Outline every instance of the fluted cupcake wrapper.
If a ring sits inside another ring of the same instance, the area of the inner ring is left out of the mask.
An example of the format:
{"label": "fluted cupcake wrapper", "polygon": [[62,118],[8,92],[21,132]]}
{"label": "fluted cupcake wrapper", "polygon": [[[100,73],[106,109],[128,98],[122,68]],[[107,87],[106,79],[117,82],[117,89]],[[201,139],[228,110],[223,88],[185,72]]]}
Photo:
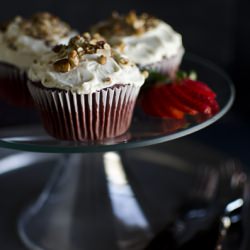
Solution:
{"label": "fluted cupcake wrapper", "polygon": [[83,141],[90,140],[102,140],[108,138],[119,136],[127,131],[130,125],[135,104],[140,89],[131,85],[119,85],[116,87],[104,89],[91,94],[78,94],[67,91],[53,90],[39,87],[31,82],[28,84],[30,91],[37,106],[40,111],[42,120],[45,128],[49,134],[57,138],[65,140]]}
{"label": "fluted cupcake wrapper", "polygon": [[19,69],[16,66],[12,65],[2,62],[0,62],[0,98],[8,103],[12,105],[19,106],[28,107],[33,106],[33,101],[29,92],[27,85],[27,76],[26,72]]}
{"label": "fluted cupcake wrapper", "polygon": [[174,77],[182,61],[183,55],[184,55],[184,51],[182,48],[176,55],[170,58],[161,60],[161,61],[155,63],[143,65],[139,65],[139,66],[142,70],[146,70],[151,71],[158,72],[165,75],[169,75],[170,77]]}

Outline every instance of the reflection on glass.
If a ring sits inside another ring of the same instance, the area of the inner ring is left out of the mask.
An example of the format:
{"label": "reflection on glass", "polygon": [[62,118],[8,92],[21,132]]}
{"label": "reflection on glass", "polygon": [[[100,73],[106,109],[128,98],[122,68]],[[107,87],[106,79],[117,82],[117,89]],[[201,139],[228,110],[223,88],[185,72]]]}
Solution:
{"label": "reflection on glass", "polygon": [[152,237],[149,224],[144,215],[129,184],[126,177],[119,154],[115,152],[108,152],[104,154],[104,164],[105,172],[107,177],[109,193],[115,219],[115,223],[117,230],[118,238],[118,242],[120,249],[143,249],[145,245]]}

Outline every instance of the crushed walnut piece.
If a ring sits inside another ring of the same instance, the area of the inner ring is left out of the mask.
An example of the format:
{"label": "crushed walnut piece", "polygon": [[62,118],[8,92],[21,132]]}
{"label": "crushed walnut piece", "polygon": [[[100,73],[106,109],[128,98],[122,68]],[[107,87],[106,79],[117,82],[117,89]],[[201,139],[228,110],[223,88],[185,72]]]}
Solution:
{"label": "crushed walnut piece", "polygon": [[125,58],[121,57],[119,60],[120,64],[121,64],[125,65],[129,63],[129,60]]}
{"label": "crushed walnut piece", "polygon": [[149,76],[149,72],[147,71],[143,71],[142,74],[146,80]]}
{"label": "crushed walnut piece", "polygon": [[159,20],[153,17],[148,14],[144,13],[140,15],[137,15],[135,11],[131,10],[127,15],[121,15],[120,16],[118,12],[113,12],[111,18],[106,22],[102,24],[100,24],[93,28],[93,30],[108,38],[113,36],[115,35],[120,36],[137,35],[141,35],[151,29],[155,27],[156,27],[159,22]]}
{"label": "crushed walnut piece", "polygon": [[[101,50],[111,50],[110,46],[106,43],[104,38],[103,38],[98,34],[91,36],[88,32],[81,35],[83,36],[78,35],[74,37],[70,40],[68,45],[58,45],[53,48],[53,51],[59,55],[57,56],[63,59],[54,62],[54,69],[58,72],[64,73],[69,71],[79,65],[80,61],[83,61],[86,54],[94,54]],[[107,59],[105,55],[100,55],[97,60],[102,65],[106,64]]]}
{"label": "crushed walnut piece", "polygon": [[54,69],[58,72],[64,73],[69,71],[73,69],[79,65],[83,61],[87,61],[87,55],[96,54],[91,60],[95,59],[100,65],[105,65],[109,56],[113,58],[115,61],[121,65],[135,65],[128,59],[122,56],[116,51],[111,49],[110,45],[99,35],[95,34],[96,35],[91,35],[88,33],[84,33],[82,36],[78,35],[74,37],[69,41],[68,45],[58,45],[53,48],[53,50],[57,55],[58,60],[54,64]]}
{"label": "crushed walnut piece", "polygon": [[79,58],[78,54],[76,50],[71,50],[68,55],[68,60],[72,68],[77,66],[79,63]]}
{"label": "crushed walnut piece", "polygon": [[106,64],[107,60],[108,59],[104,56],[102,55],[98,58],[98,62],[103,65]]}
{"label": "crushed walnut piece", "polygon": [[62,59],[57,61],[52,65],[54,65],[54,69],[58,72],[65,73],[65,72],[69,72],[71,70],[71,66],[69,61],[66,59]]}
{"label": "crushed walnut piece", "polygon": [[109,83],[111,82],[111,78],[109,77],[107,77],[103,79],[104,82]]}
{"label": "crushed walnut piece", "polygon": [[117,46],[119,46],[119,50],[122,52],[124,52],[126,45],[126,44],[122,42]]}
{"label": "crushed walnut piece", "polygon": [[57,45],[53,47],[53,51],[56,53],[59,53],[66,49],[67,46],[65,45],[59,44],[61,45]]}
{"label": "crushed walnut piece", "polygon": [[53,44],[55,36],[60,37],[64,37],[68,36],[72,29],[69,25],[61,20],[57,17],[47,12],[41,12],[33,15],[30,19],[26,20],[23,20],[22,24],[22,27],[26,34],[38,39],[42,39],[48,42]]}
{"label": "crushed walnut piece", "polygon": [[39,12],[27,19],[18,16],[13,19],[6,24],[0,25],[2,26],[1,31],[5,32],[8,28],[8,27],[12,22],[16,23],[22,32],[28,36],[30,36],[34,38],[43,40],[46,44],[53,46],[57,43],[57,39],[58,37],[63,38],[68,36],[72,30],[72,28],[66,23],[62,21],[57,17],[47,12]]}

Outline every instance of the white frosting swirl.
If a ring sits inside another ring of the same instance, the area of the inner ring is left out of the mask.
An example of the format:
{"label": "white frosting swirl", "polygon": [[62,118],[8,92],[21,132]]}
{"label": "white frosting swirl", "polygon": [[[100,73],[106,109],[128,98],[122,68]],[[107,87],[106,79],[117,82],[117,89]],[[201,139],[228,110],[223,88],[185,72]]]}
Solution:
{"label": "white frosting swirl", "polygon": [[[40,82],[46,87],[67,90],[81,94],[88,94],[118,84],[130,84],[139,87],[144,83],[145,79],[144,75],[139,70],[135,64],[131,63],[124,65],[119,63],[115,58],[111,56],[111,51],[98,50],[98,52],[94,54],[87,54],[84,56],[84,60],[80,61],[79,65],[68,72],[64,73],[55,71],[53,64],[58,59],[58,55],[53,52],[45,54],[38,62],[33,64],[28,73],[29,79],[36,82]],[[101,55],[105,55],[107,60],[105,64],[99,64],[98,59]],[[110,81],[106,81],[108,77]]]}
{"label": "white frosting swirl", "polygon": [[[114,35],[106,38],[111,45],[119,44],[121,42],[126,46],[120,51],[136,63],[142,66],[158,62],[166,58],[170,58],[181,53],[183,54],[184,50],[182,43],[182,37],[178,32],[174,31],[172,27],[163,21],[157,20],[158,21],[156,26],[151,28],[142,34],[136,35],[137,34],[125,36]],[[102,22],[94,27],[94,30],[98,32],[98,27],[105,27],[106,22]],[[121,49],[118,45],[117,50]],[[107,25],[110,25],[108,20]]]}
{"label": "white frosting swirl", "polygon": [[[13,22],[9,24],[5,32],[0,32],[0,61],[8,63],[16,66],[22,70],[27,70],[34,60],[40,58],[42,54],[51,50],[51,47],[57,44],[66,44],[72,36],[76,35],[76,31],[72,31],[67,37],[60,37],[56,35],[51,39],[55,42],[51,45],[47,45],[45,41],[41,39],[37,39],[27,35],[24,32],[20,27],[19,22],[20,24],[20,18],[15,18]],[[11,40],[12,47],[9,45]]]}
{"label": "white frosting swirl", "polygon": [[165,58],[170,58],[178,54],[180,50],[183,50],[182,42],[182,38],[180,34],[176,33],[169,25],[161,21],[156,27],[150,30],[139,36],[129,36],[121,38],[122,41],[125,45],[124,51],[123,53],[138,64],[143,65],[158,62]]}

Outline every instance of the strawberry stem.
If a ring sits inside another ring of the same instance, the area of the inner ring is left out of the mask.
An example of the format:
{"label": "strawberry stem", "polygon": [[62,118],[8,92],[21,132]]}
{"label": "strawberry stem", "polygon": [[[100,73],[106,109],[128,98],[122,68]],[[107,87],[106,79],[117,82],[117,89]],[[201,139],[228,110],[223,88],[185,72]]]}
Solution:
{"label": "strawberry stem", "polygon": [[179,81],[184,79],[188,79],[187,78],[195,81],[196,79],[197,81],[197,73],[193,70],[192,70],[189,72],[184,71],[180,70],[176,73],[176,80]]}

